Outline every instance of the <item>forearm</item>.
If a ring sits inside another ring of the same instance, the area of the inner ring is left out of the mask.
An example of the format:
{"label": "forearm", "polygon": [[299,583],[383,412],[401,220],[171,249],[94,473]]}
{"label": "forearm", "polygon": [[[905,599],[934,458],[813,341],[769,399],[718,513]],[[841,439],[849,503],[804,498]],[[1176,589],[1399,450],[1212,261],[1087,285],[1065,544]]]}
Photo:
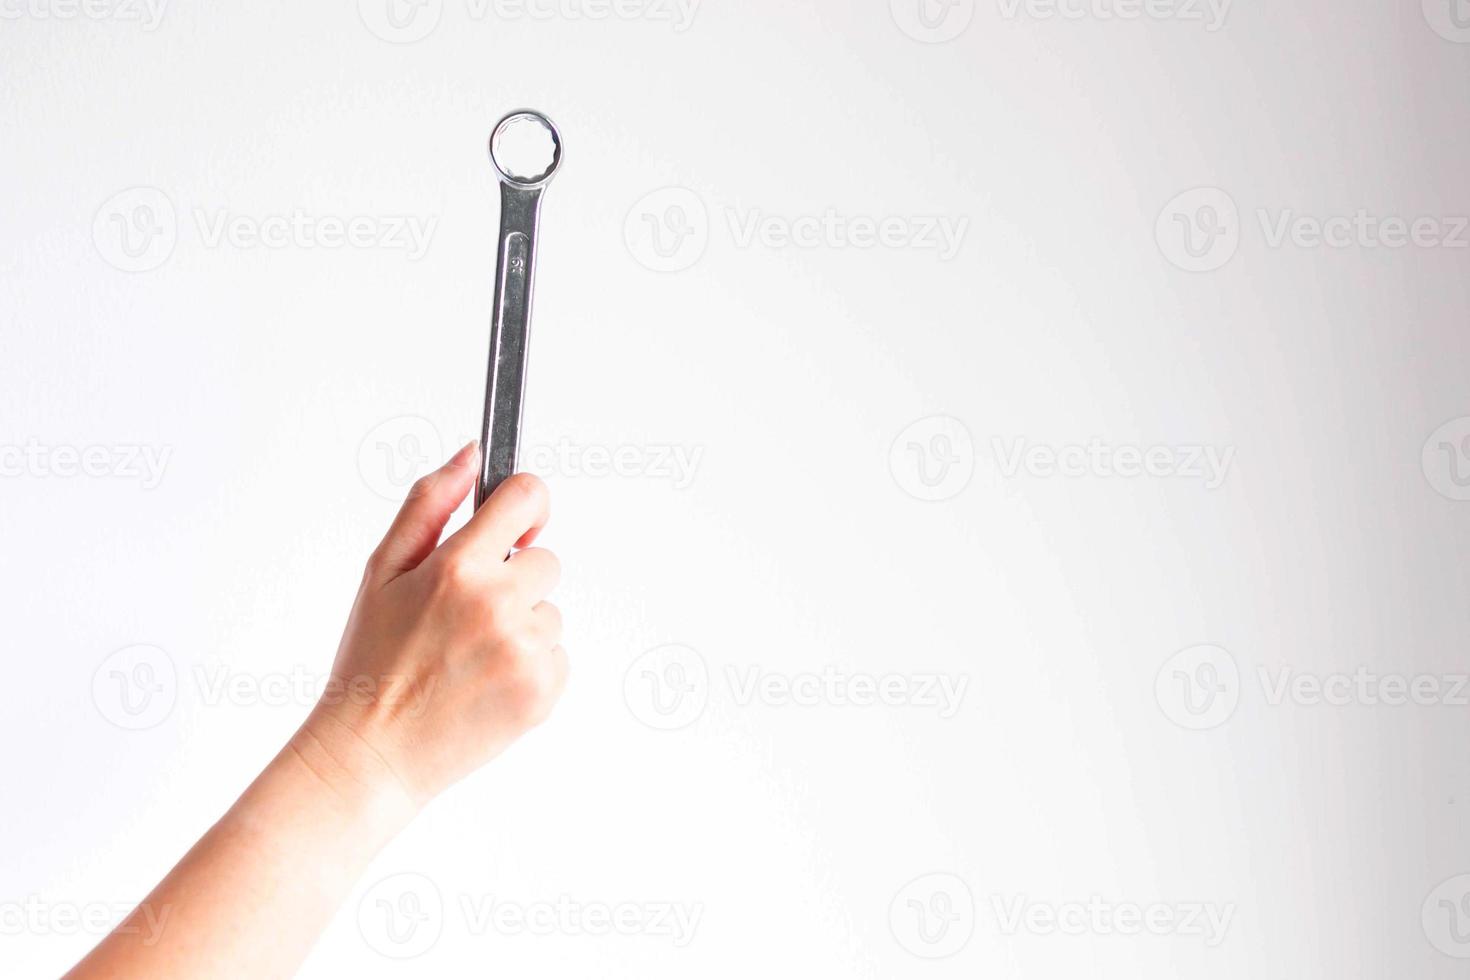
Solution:
{"label": "forearm", "polygon": [[564,686],[568,667],[559,611],[546,599],[560,572],[554,554],[530,545],[548,518],[545,486],[525,474],[509,478],[449,541],[438,542],[448,520],[473,487],[478,470],[472,442],[437,472],[418,481],[367,568],[333,667],[331,698],[325,695],[299,732],[229,810],[125,921],[68,975],[73,978],[148,978],[282,977],[292,974],[372,856],[431,798],[484,763],[546,717]]}
{"label": "forearm", "polygon": [[392,777],[366,752],[328,724],[308,723],[124,923],[67,976],[74,978],[111,977],[182,978],[291,976],[369,860],[413,815],[417,808]]}

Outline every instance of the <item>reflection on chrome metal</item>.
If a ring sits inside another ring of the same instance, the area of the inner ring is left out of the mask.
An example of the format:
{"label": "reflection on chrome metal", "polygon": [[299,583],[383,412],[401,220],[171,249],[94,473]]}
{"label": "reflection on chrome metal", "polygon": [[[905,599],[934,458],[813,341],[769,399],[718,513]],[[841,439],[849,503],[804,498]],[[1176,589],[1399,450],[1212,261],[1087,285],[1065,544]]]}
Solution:
{"label": "reflection on chrome metal", "polygon": [[509,113],[496,124],[489,141],[490,157],[500,179],[501,215],[488,374],[481,442],[481,467],[474,505],[478,508],[496,487],[515,471],[521,422],[541,192],[562,163],[561,136],[552,122],[539,112],[524,109]]}

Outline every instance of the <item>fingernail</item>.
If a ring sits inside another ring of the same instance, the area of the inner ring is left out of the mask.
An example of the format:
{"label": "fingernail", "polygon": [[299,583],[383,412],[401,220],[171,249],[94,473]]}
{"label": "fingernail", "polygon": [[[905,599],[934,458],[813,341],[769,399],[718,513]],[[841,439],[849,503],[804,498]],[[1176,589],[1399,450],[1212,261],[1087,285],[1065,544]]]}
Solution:
{"label": "fingernail", "polygon": [[458,467],[469,465],[473,459],[479,444],[475,441],[471,441],[464,446],[454,455],[450,461],[450,465]]}

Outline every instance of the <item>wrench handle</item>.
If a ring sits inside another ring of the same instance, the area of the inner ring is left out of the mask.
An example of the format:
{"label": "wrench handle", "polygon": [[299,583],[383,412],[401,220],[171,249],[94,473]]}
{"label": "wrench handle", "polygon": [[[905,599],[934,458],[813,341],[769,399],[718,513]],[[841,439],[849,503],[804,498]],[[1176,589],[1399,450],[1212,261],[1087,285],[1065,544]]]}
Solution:
{"label": "wrench handle", "polygon": [[541,187],[521,187],[502,181],[500,231],[490,349],[481,440],[481,467],[476,489],[475,508],[479,508],[495,489],[516,470],[524,396]]}

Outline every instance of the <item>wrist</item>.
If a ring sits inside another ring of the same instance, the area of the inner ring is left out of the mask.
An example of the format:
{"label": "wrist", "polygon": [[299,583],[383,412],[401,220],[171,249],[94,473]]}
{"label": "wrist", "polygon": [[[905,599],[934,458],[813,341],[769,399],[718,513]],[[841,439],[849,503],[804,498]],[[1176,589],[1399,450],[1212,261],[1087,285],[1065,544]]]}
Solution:
{"label": "wrist", "polygon": [[319,705],[292,737],[282,755],[311,775],[331,804],[349,816],[394,833],[414,818],[425,801],[414,794],[382,756],[349,725]]}

